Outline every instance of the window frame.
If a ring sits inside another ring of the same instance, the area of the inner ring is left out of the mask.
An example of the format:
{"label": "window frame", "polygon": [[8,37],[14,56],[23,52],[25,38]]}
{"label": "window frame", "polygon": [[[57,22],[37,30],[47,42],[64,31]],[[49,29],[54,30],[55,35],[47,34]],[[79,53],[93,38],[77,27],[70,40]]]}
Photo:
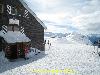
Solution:
{"label": "window frame", "polygon": [[11,25],[7,27],[7,30],[10,31],[19,31],[19,27],[14,25]]}
{"label": "window frame", "polygon": [[11,14],[13,15],[17,15],[18,12],[16,8],[15,7],[11,7]]}

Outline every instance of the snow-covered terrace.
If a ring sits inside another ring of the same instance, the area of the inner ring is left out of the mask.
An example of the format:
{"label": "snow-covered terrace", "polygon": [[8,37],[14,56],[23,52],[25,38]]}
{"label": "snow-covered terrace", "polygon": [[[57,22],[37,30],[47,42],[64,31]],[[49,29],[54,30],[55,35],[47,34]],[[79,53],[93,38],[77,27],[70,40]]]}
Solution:
{"label": "snow-covered terrace", "polygon": [[19,31],[8,31],[8,32],[4,34],[3,31],[0,31],[0,36],[4,38],[4,40],[8,43],[12,43],[23,42],[27,42],[32,41],[27,37],[26,36],[23,32],[23,34]]}

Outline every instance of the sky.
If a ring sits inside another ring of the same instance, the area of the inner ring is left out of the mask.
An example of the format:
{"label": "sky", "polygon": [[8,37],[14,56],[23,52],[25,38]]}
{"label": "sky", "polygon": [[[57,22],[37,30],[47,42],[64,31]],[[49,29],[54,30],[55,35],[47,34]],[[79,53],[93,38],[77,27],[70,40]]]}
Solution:
{"label": "sky", "polygon": [[44,23],[47,27],[46,33],[47,32],[53,32],[60,33],[58,32],[62,33],[75,32],[81,33],[98,34],[100,33],[100,0],[25,0],[28,5]]}

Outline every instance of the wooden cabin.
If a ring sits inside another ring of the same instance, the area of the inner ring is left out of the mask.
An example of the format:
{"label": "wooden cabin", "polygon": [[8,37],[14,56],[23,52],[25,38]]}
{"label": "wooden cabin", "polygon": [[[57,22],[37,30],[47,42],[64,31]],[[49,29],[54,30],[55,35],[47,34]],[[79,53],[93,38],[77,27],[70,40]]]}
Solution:
{"label": "wooden cabin", "polygon": [[[24,46],[30,43],[33,48],[36,48],[42,51],[46,50],[45,49],[44,40],[44,29],[46,29],[46,26],[44,24],[36,15],[28,6],[25,2],[24,0],[0,0],[0,50],[5,49],[6,51],[6,48],[9,52],[9,49],[14,49],[12,48],[13,46],[15,50],[16,47],[16,49],[19,48],[23,48],[27,46]],[[19,32],[27,37],[27,39],[30,39],[30,42],[29,40],[25,42],[20,41],[22,42],[20,42],[16,41],[16,43],[14,42],[12,43],[11,41],[10,43],[8,42],[9,40],[7,42],[7,38],[5,41],[4,35],[3,37],[2,34],[3,32],[3,35],[7,34],[8,34],[9,31],[17,31],[15,30],[19,31]],[[20,46],[22,45],[23,47]],[[14,53],[16,53],[15,51]]]}
{"label": "wooden cabin", "polygon": [[[2,29],[2,25],[4,25],[8,26],[12,24],[10,21],[13,20],[19,22],[19,27],[23,27],[24,29],[24,31],[27,37],[29,37],[30,40],[31,38],[31,43],[33,47],[41,50],[45,50],[44,47],[44,29],[46,29],[46,26],[44,24],[36,15],[28,6],[24,1],[25,0],[0,0],[0,29]],[[17,22],[16,24],[18,24]]]}
{"label": "wooden cabin", "polygon": [[[0,35],[2,38],[2,42],[1,40],[2,44],[2,48],[5,48],[3,50],[5,53],[5,57],[7,57],[9,59],[16,59],[20,57],[22,58],[26,58],[26,57],[29,52],[30,46],[30,42],[31,40],[27,37],[26,36],[24,33],[23,31],[23,34],[20,30],[19,32],[19,27],[16,25],[10,26],[6,27],[8,26],[3,25],[2,28],[1,32],[0,30]],[[5,28],[7,27],[7,29]]]}

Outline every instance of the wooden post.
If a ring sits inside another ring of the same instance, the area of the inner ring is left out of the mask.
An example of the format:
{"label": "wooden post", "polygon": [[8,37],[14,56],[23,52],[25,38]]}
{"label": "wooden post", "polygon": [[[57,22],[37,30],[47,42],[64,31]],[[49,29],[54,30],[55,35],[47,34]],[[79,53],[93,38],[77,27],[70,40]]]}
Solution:
{"label": "wooden post", "polygon": [[98,40],[97,45],[97,52],[99,55],[100,56],[99,48],[100,46],[100,40]]}
{"label": "wooden post", "polygon": [[16,42],[17,50],[17,59],[19,57],[18,52],[18,48],[19,50],[18,45]]}

